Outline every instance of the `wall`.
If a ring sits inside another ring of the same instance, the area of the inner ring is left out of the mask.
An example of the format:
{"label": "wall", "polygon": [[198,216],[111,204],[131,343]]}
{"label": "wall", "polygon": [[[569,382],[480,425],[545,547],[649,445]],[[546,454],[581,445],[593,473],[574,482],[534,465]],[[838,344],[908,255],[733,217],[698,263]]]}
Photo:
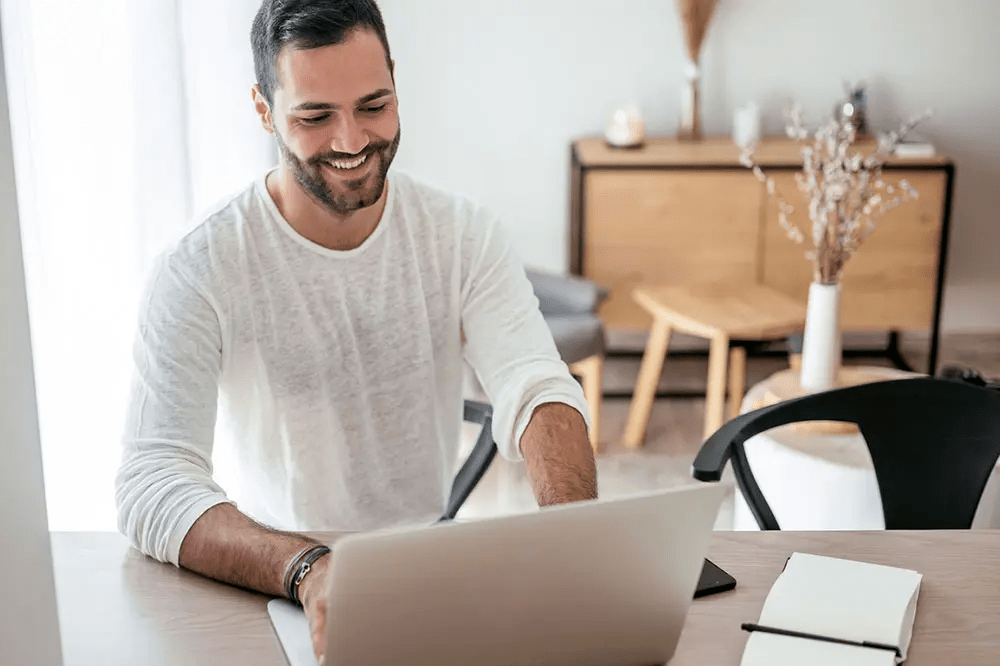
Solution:
{"label": "wall", "polygon": [[[381,0],[395,60],[404,136],[397,164],[417,176],[484,201],[502,213],[525,262],[558,271],[566,267],[568,145],[572,137],[600,131],[611,108],[632,100],[642,107],[650,134],[671,134],[676,130],[683,48],[673,0],[503,0]],[[902,117],[931,106],[936,114],[920,131],[957,162],[957,184],[943,324],[946,331],[1000,331],[1000,273],[993,268],[1000,250],[998,185],[1000,181],[1000,80],[994,68],[1000,61],[1000,41],[994,36],[1000,21],[1000,3],[993,0],[839,0],[720,0],[702,53],[704,122],[707,133],[729,133],[733,109],[750,100],[763,105],[766,132],[782,131],[782,110],[792,98],[801,102],[808,118],[818,120],[830,110],[846,79],[870,81],[870,117],[876,130],[892,127]]]}
{"label": "wall", "polygon": [[57,666],[61,660],[49,537],[46,519],[32,361],[19,229],[19,223],[2,48],[0,45],[0,320],[3,324],[0,328],[0,451],[4,452],[0,465],[0,581],[4,602],[0,607],[0,664],[37,664],[41,666]]}

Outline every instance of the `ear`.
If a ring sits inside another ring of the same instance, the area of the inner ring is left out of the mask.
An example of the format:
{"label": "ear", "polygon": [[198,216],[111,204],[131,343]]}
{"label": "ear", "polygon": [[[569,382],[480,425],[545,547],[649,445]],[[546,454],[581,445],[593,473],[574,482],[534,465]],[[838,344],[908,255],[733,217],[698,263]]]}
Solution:
{"label": "ear", "polygon": [[274,134],[274,129],[273,118],[270,106],[268,103],[261,90],[259,84],[255,84],[251,89],[251,93],[255,109],[261,120],[261,124],[266,132]]}

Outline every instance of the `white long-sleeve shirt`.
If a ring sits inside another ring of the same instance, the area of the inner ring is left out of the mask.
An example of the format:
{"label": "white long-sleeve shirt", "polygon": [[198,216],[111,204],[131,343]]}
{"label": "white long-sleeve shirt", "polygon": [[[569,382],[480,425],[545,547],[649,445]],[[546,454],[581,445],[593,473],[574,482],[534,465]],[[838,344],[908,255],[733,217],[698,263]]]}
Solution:
{"label": "white long-sleeve shirt", "polygon": [[[332,251],[301,237],[282,217],[267,190],[263,177],[204,221],[159,260],[146,287],[134,350],[135,373],[116,491],[120,529],[144,554],[177,564],[182,539],[207,508],[231,500],[260,522],[284,529],[364,530],[410,522],[430,521],[443,511],[455,467],[462,412],[463,358],[473,367],[494,408],[493,435],[503,456],[519,458],[518,442],[535,407],[546,402],[568,403],[589,419],[582,392],[560,359],[522,266],[511,251],[497,218],[483,208],[392,171],[384,214],[374,232],[356,250]],[[229,438],[238,453],[238,488],[222,489],[213,478],[212,452],[216,436]]]}

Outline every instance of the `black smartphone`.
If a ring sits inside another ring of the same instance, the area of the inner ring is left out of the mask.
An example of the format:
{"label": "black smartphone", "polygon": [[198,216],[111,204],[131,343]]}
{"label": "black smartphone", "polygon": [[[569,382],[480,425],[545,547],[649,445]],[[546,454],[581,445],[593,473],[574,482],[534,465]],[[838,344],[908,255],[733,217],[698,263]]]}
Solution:
{"label": "black smartphone", "polygon": [[697,598],[716,593],[731,590],[736,587],[737,581],[730,575],[709,560],[705,559],[701,575],[693,598]]}

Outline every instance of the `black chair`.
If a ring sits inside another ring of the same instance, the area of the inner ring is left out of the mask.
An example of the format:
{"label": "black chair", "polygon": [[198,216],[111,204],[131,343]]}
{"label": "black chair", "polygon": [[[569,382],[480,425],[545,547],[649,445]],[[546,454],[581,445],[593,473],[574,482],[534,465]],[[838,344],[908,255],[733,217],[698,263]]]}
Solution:
{"label": "black chair", "polygon": [[703,481],[719,481],[726,463],[731,460],[736,480],[761,530],[781,529],[755,480],[745,454],[744,443],[753,436],[780,425],[817,420],[857,423],[869,448],[881,496],[886,529],[969,529],[988,479],[1000,454],[1000,391],[950,379],[916,378],[865,384],[801,397],[744,414],[725,424],[704,443],[693,464],[693,477]]}
{"label": "black chair", "polygon": [[447,522],[453,520],[490,465],[497,452],[497,447],[492,436],[492,407],[487,404],[466,400],[464,404],[464,421],[480,424],[482,428],[473,449],[454,479],[447,506],[438,522]]}

